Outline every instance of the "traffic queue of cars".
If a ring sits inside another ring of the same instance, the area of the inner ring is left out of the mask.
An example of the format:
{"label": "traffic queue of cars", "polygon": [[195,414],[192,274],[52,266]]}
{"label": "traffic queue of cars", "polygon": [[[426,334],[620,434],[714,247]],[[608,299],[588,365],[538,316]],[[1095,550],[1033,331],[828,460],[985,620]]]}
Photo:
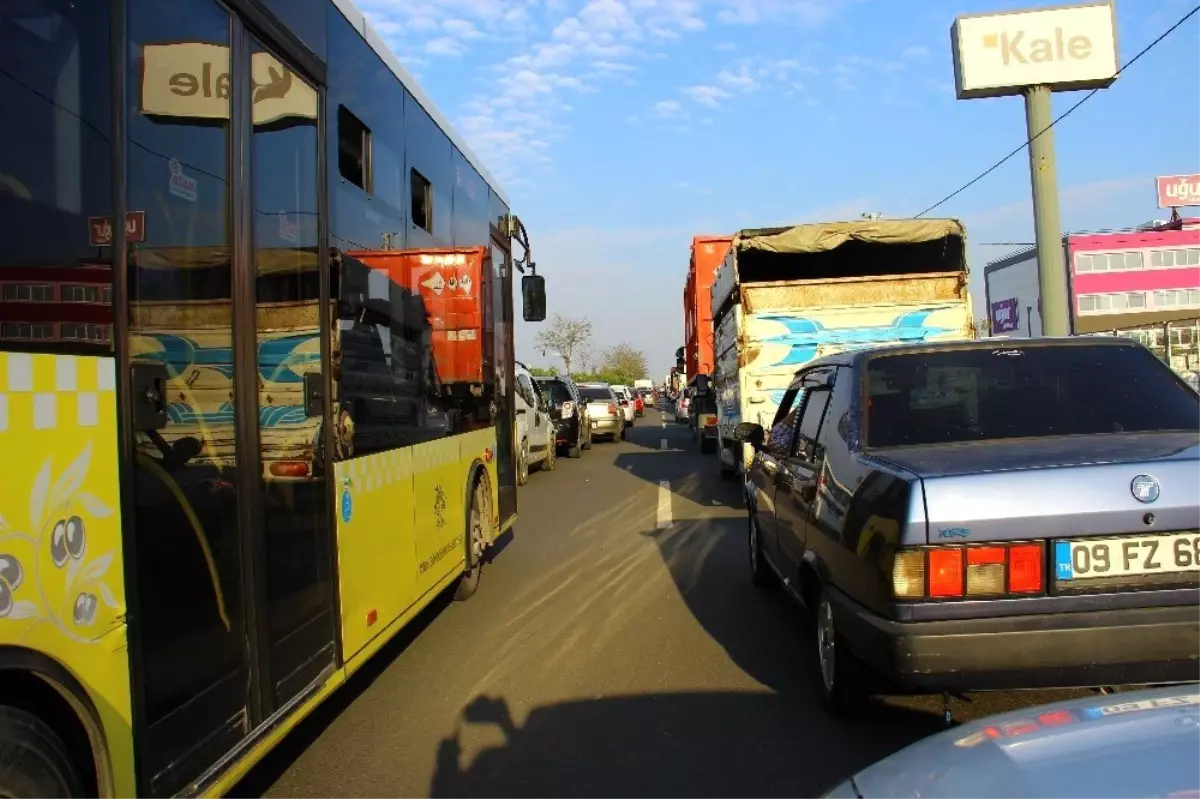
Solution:
{"label": "traffic queue of cars", "polygon": [[598,439],[615,442],[623,439],[626,428],[634,425],[637,418],[644,414],[645,390],[599,382],[576,382],[568,376],[534,376],[525,365],[518,363],[516,367],[516,397],[517,483],[524,486],[533,470],[554,470],[557,457],[579,458]]}
{"label": "traffic queue of cars", "polygon": [[948,722],[950,693],[994,689],[1111,686],[1190,682],[1200,677],[1200,397],[1150,351],[1126,338],[985,340],[869,347],[814,359],[799,370],[788,384],[769,428],[742,421],[734,436],[753,450],[752,463],[741,473],[749,520],[746,552],[753,584],[778,586],[810,612],[819,694],[835,714],[854,710],[871,694],[942,692]]}

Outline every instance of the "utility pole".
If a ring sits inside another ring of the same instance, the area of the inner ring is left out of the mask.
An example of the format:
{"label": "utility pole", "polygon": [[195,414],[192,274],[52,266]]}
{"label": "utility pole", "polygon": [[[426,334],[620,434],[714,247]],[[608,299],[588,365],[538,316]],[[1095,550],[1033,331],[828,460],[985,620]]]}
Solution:
{"label": "utility pole", "polygon": [[1054,142],[1051,90],[1047,85],[1028,86],[1024,91],[1028,137],[1032,194],[1041,303],[1040,311],[1042,334],[1046,336],[1070,336],[1069,290],[1062,238]]}

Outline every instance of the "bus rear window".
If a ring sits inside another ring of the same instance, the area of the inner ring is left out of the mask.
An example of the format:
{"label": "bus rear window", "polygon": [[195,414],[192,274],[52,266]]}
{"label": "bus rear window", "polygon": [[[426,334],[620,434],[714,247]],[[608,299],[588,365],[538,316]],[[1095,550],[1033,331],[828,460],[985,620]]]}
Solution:
{"label": "bus rear window", "polygon": [[1039,345],[1035,346],[938,350],[920,353],[876,356],[868,363],[866,446],[874,448],[1035,437],[1178,430],[1200,431],[1200,406],[1197,396],[1148,350],[1130,346]]}

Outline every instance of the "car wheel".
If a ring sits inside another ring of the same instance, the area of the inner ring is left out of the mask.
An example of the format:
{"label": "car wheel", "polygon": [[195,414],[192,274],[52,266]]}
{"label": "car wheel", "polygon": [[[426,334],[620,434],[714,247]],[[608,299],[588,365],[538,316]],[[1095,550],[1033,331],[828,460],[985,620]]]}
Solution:
{"label": "car wheel", "polygon": [[757,523],[753,513],[748,511],[748,531],[750,571],[752,584],[759,588],[764,587],[768,584],[767,566],[763,561],[762,548]]}
{"label": "car wheel", "polygon": [[527,441],[522,441],[518,455],[517,470],[517,484],[522,487],[528,483],[529,475],[529,460],[528,445]]}
{"label": "car wheel", "polygon": [[481,479],[476,481],[471,497],[467,515],[466,548],[466,570],[460,577],[455,589],[454,600],[464,601],[475,594],[479,586],[484,559],[484,549],[487,538],[485,527],[490,521],[487,511],[487,500],[484,481]]}
{"label": "car wheel", "polygon": [[84,796],[85,792],[75,764],[65,744],[50,726],[34,715],[13,706],[0,706],[0,796],[15,798],[57,796]]}
{"label": "car wheel", "polygon": [[863,663],[849,650],[836,626],[828,587],[822,586],[814,624],[819,688],[822,699],[828,711],[835,715],[844,716],[854,715],[863,709],[869,695],[870,673]]}
{"label": "car wheel", "polygon": [[557,454],[557,446],[551,438],[551,442],[548,446],[546,455],[541,466],[541,471],[552,471],[556,468]]}
{"label": "car wheel", "polygon": [[581,457],[581,450],[585,448],[584,443],[584,433],[582,429],[580,429],[578,437],[576,441],[573,445],[569,445],[566,450],[567,457],[572,459]]}
{"label": "car wheel", "polygon": [[582,441],[581,448],[584,450],[591,450],[593,442],[590,426],[586,432],[586,438],[583,438],[585,434],[581,432],[581,436],[580,437]]}

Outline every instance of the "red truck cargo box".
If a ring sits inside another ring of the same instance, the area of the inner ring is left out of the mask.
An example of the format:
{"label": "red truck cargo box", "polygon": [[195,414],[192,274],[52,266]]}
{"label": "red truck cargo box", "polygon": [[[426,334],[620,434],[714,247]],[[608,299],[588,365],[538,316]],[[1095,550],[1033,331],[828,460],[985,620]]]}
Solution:
{"label": "red truck cargo box", "polygon": [[483,380],[483,354],[482,273],[485,247],[473,247],[348,253],[373,268],[387,272],[391,281],[422,299],[430,326],[435,367],[441,384],[481,384]]}
{"label": "red truck cargo box", "polygon": [[732,238],[728,236],[698,235],[693,239],[689,269],[684,295],[685,343],[685,363],[688,380],[698,374],[710,373],[714,367],[713,338],[710,293],[715,271],[724,260],[732,243]]}

